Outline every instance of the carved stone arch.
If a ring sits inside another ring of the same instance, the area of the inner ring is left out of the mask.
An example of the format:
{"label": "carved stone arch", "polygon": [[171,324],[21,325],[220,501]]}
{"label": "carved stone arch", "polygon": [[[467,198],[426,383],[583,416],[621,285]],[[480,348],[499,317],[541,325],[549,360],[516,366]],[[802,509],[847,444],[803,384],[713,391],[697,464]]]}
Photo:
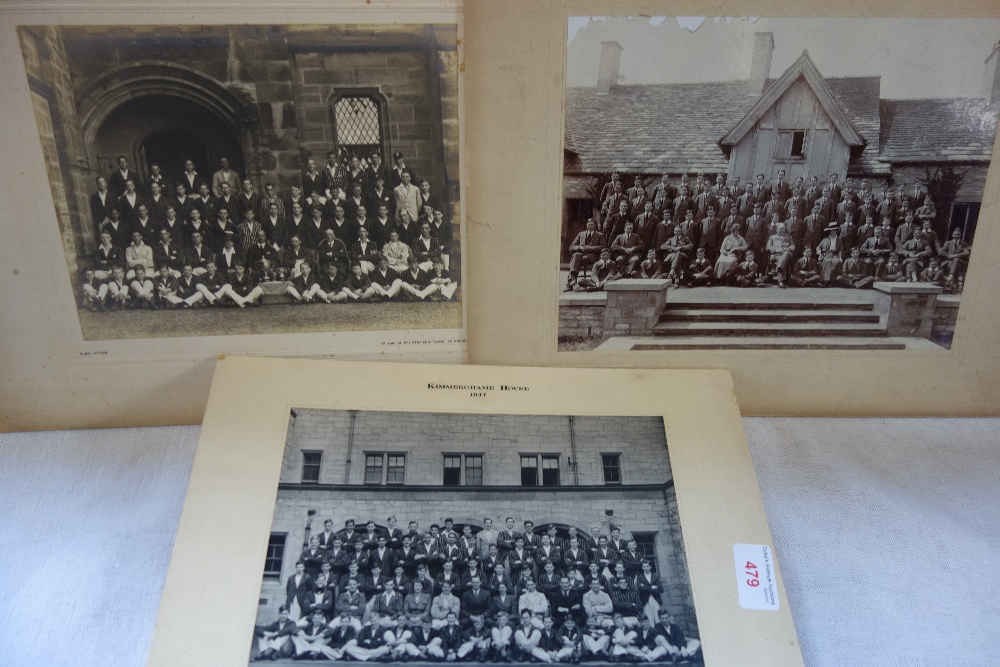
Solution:
{"label": "carved stone arch", "polygon": [[240,139],[246,140],[245,130],[254,131],[258,121],[256,108],[251,99],[232,90],[221,82],[195,69],[175,64],[153,62],[127,65],[113,69],[92,82],[81,91],[78,97],[78,110],[81,127],[86,145],[90,146],[106,118],[116,109],[127,101],[151,95],[163,95],[181,98],[195,103],[213,113]]}
{"label": "carved stone arch", "polygon": [[[557,530],[557,537],[568,541],[570,525],[556,522],[548,522],[534,526],[532,533],[540,536],[548,533],[549,526],[555,526]],[[584,529],[578,526],[571,526],[577,529],[577,535],[580,549],[586,551],[595,546],[593,540],[588,532]]]}

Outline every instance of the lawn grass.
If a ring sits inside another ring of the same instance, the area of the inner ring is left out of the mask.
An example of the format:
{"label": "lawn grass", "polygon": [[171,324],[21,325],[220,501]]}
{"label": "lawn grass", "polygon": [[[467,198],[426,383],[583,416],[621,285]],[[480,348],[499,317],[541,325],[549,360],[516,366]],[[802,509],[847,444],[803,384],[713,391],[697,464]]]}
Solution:
{"label": "lawn grass", "polygon": [[462,328],[462,307],[460,301],[444,302],[406,302],[311,304],[275,304],[259,306],[170,310],[133,310],[106,312],[78,311],[84,340],[146,339],[151,338],[325,332]]}

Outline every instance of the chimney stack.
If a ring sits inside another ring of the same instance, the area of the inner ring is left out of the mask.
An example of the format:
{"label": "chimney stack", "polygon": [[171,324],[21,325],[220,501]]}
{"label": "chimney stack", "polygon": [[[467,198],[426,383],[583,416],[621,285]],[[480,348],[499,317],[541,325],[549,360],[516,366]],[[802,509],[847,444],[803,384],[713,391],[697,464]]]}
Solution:
{"label": "chimney stack", "polygon": [[982,92],[982,96],[990,103],[994,103],[1000,100],[1000,40],[995,45],[991,53],[985,62],[985,73]]}
{"label": "chimney stack", "polygon": [[601,41],[601,47],[599,67],[597,82],[597,93],[602,94],[607,94],[617,83],[619,75],[620,58],[623,48],[617,41]]}
{"label": "chimney stack", "polygon": [[756,32],[755,37],[754,48],[751,66],[748,95],[758,97],[762,94],[769,76],[774,45],[773,32]]}

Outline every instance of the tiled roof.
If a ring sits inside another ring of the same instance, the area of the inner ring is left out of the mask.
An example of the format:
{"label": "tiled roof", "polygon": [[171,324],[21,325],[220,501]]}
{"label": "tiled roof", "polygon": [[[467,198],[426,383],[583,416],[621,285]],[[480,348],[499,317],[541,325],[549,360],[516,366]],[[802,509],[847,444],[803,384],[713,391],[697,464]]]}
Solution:
{"label": "tiled roof", "polygon": [[1000,106],[979,98],[954,98],[950,99],[881,100],[881,131],[879,144],[883,160],[896,162],[989,161],[992,154]]}
{"label": "tiled roof", "polygon": [[859,160],[852,161],[850,171],[861,171],[865,173],[889,172],[887,166],[879,163],[879,147],[878,140],[880,124],[879,111],[880,89],[880,77],[846,77],[842,78],[824,78],[825,82],[850,119],[854,127],[868,142]]}
{"label": "tiled roof", "polygon": [[[746,95],[747,81],[617,86],[607,95],[598,95],[592,87],[567,89],[566,122],[567,148],[574,152],[567,167],[567,173],[599,173],[617,169],[627,172],[655,174],[666,172],[726,172],[729,162],[717,143],[750,109],[758,98]],[[850,173],[888,173],[891,162],[976,159],[989,160],[997,124],[997,106],[978,99],[880,101],[880,77],[825,78],[824,80],[859,134],[868,141],[859,159],[852,161]]]}
{"label": "tiled roof", "polygon": [[590,173],[618,170],[652,174],[667,171],[691,171],[724,172],[729,162],[716,142],[747,112],[756,98],[748,97],[746,81],[715,83],[617,86],[607,95],[598,95],[593,87],[567,89],[566,114],[566,133],[573,138],[574,148],[579,157],[579,172]]}

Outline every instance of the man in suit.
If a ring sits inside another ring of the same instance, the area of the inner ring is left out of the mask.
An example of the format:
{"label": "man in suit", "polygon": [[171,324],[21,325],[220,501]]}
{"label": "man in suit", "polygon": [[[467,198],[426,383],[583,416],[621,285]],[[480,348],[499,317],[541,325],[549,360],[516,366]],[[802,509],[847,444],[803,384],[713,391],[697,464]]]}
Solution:
{"label": "man in suit", "polygon": [[826,220],[820,212],[821,206],[818,201],[813,204],[811,214],[806,216],[802,240],[802,244],[801,248],[810,247],[815,249],[822,238],[826,224]]}
{"label": "man in suit", "polygon": [[957,287],[958,282],[967,265],[971,250],[970,246],[962,240],[962,231],[956,228],[952,232],[951,239],[940,246],[938,253],[942,263],[942,267],[946,273],[946,286],[953,290]]}
{"label": "man in suit", "polygon": [[103,176],[96,179],[97,189],[90,197],[90,209],[95,232],[100,233],[104,224],[110,220],[110,209],[116,206],[116,198],[109,189],[107,181]]}
{"label": "man in suit", "polygon": [[412,170],[406,165],[403,153],[399,151],[396,151],[393,156],[394,164],[391,170],[390,176],[392,180],[392,187],[394,188],[403,183],[403,174],[409,173],[411,182],[414,177]]}
{"label": "man in suit", "polygon": [[430,271],[434,262],[441,260],[441,249],[436,239],[431,236],[430,229],[430,223],[425,221],[421,225],[421,232],[419,237],[415,239],[411,247],[413,254],[418,260],[418,264],[421,270],[426,271]]}
{"label": "man in suit", "polygon": [[467,628],[472,625],[472,619],[476,617],[486,620],[490,620],[492,613],[492,597],[489,591],[483,588],[481,576],[477,575],[470,578],[469,589],[462,594],[460,605],[460,620],[462,625]]}
{"label": "man in suit", "polygon": [[117,207],[121,212],[122,218],[127,224],[131,225],[138,218],[139,212],[139,208],[144,205],[144,198],[137,192],[137,183],[134,179],[130,179],[124,183],[124,193],[118,198]]}
{"label": "man in suit", "polygon": [[634,181],[634,186],[628,190],[626,194],[628,199],[630,216],[634,219],[644,211],[646,202],[652,201],[646,193],[641,175],[636,175]]}
{"label": "man in suit", "polygon": [[306,573],[304,561],[298,560],[295,565],[295,572],[286,580],[286,598],[285,605],[290,609],[293,620],[298,620],[302,614],[302,610],[306,602],[306,597],[313,586],[312,578]]}
{"label": "man in suit", "polygon": [[763,204],[758,201],[753,205],[753,213],[747,218],[744,238],[747,243],[748,250],[754,250],[756,257],[764,257],[764,248],[768,234],[768,225],[763,216]]}
{"label": "man in suit", "polygon": [[780,169],[776,178],[771,185],[771,198],[777,200],[783,205],[792,195],[792,189],[786,177],[786,173],[784,169]]}
{"label": "man in suit", "polygon": [[327,227],[324,231],[324,240],[320,242],[316,250],[320,267],[324,267],[328,264],[333,263],[337,265],[338,272],[342,274],[346,274],[350,264],[349,255],[346,246],[343,241],[337,238],[335,230]]}
{"label": "man in suit", "polygon": [[140,182],[137,173],[128,168],[128,159],[123,155],[119,155],[117,159],[119,169],[112,172],[109,178],[108,185],[110,191],[116,198],[122,196],[126,191],[126,184],[131,180],[138,191]]}
{"label": "man in suit", "polygon": [[581,270],[585,271],[599,259],[601,250],[607,247],[604,234],[597,231],[595,222],[593,218],[589,218],[586,223],[586,231],[580,232],[568,248],[571,254],[569,273],[565,291],[572,291],[576,285]]}
{"label": "man in suit", "polygon": [[150,165],[150,173],[149,180],[147,184],[147,192],[152,193],[152,187],[154,183],[159,186],[161,192],[166,194],[172,192],[170,181],[162,175],[159,164],[155,164]]}
{"label": "man in suit", "polygon": [[183,249],[172,241],[171,235],[167,228],[161,228],[159,233],[160,239],[153,247],[153,259],[154,263],[157,267],[166,266],[170,275],[175,279],[181,277],[181,269],[184,263],[184,254]]}
{"label": "man in suit", "polygon": [[[829,189],[827,194],[836,202],[841,200],[843,190],[839,183],[839,176],[836,172],[829,175],[827,187]],[[828,219],[832,219],[832,216],[828,216]]]}
{"label": "man in suit", "polygon": [[754,199],[755,202],[759,202],[762,206],[771,199],[771,186],[765,182],[765,176],[762,172],[756,175],[756,182],[753,186],[752,190]]}
{"label": "man in suit", "polygon": [[626,277],[634,277],[633,273],[637,274],[638,264],[642,261],[645,248],[640,237],[634,233],[632,222],[624,224],[624,232],[616,237],[611,246],[612,257],[619,265],[619,272]]}
{"label": "man in suit", "polygon": [[704,249],[706,257],[710,261],[714,261],[718,253],[722,240],[721,222],[716,215],[716,210],[714,206],[709,206],[704,217],[699,224],[698,243],[698,247]]}
{"label": "man in suit", "polygon": [[[660,247],[664,257],[662,271],[666,272],[669,279],[673,280],[675,285],[679,284],[683,278],[689,262],[690,253],[694,251],[694,244],[688,237],[684,235],[682,227],[678,226],[673,229],[673,236]],[[606,537],[602,536],[606,541]]]}
{"label": "man in suit", "polygon": [[365,182],[367,183],[367,189],[364,193],[366,197],[370,199],[378,197],[376,190],[380,180],[383,188],[387,188],[387,184],[392,183],[392,177],[389,168],[382,161],[382,157],[379,150],[375,149],[369,157],[368,165],[365,170],[366,174]]}
{"label": "man in suit", "polygon": [[691,196],[686,186],[681,186],[678,196],[673,200],[672,219],[676,221],[684,220],[688,211],[694,212],[696,207],[695,201]]}
{"label": "man in suit", "polygon": [[220,169],[213,174],[211,188],[214,196],[219,197],[222,193],[222,183],[228,183],[232,192],[239,190],[241,180],[240,176],[235,170],[231,169],[228,157],[222,156],[220,159]]}
{"label": "man in suit", "polygon": [[897,227],[894,237],[895,248],[897,253],[901,253],[905,243],[912,239],[919,229],[914,219],[914,213],[911,211],[906,211],[905,215],[904,222]]}
{"label": "man in suit", "polygon": [[182,220],[189,220],[191,210],[197,209],[197,201],[190,195],[184,182],[179,182],[175,187],[175,194],[168,205],[173,207],[178,218]]}
{"label": "man in suit", "polygon": [[[303,196],[307,198],[313,195],[314,192],[323,193],[325,187],[323,175],[317,168],[316,161],[310,157],[307,161],[307,168],[302,177],[303,187]],[[232,190],[236,191],[237,187]]]}
{"label": "man in suit", "polygon": [[188,195],[193,196],[199,193],[201,184],[205,182],[203,178],[196,172],[195,165],[193,161],[189,159],[185,161],[184,172],[181,177],[181,182],[184,186]]}
{"label": "man in suit", "polygon": [[400,184],[395,187],[393,191],[397,222],[402,223],[400,215],[405,210],[409,216],[410,221],[414,221],[418,219],[420,210],[419,207],[419,189],[410,182],[411,173],[407,170],[402,173]]}
{"label": "man in suit", "polygon": [[661,177],[661,181],[653,188],[652,196],[654,200],[661,198],[671,201],[677,196],[677,192],[673,185],[669,181],[669,173],[664,173]]}

